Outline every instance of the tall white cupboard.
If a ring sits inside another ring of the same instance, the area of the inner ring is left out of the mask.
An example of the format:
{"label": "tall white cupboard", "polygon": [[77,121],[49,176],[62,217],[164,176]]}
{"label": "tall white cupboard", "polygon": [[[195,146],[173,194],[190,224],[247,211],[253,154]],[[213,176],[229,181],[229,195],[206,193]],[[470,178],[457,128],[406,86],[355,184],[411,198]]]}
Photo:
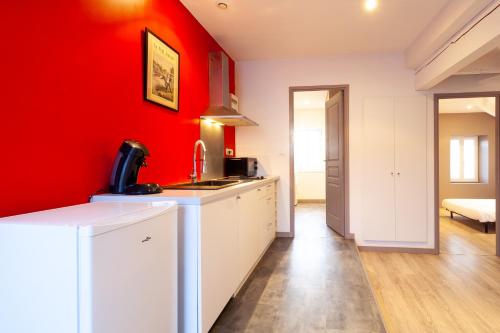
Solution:
{"label": "tall white cupboard", "polygon": [[423,243],[427,241],[428,216],[427,201],[427,101],[425,96],[415,96],[411,97],[394,97],[368,98],[364,100],[363,109],[363,155],[364,159],[363,168],[363,240],[368,241],[385,241],[415,243]]}

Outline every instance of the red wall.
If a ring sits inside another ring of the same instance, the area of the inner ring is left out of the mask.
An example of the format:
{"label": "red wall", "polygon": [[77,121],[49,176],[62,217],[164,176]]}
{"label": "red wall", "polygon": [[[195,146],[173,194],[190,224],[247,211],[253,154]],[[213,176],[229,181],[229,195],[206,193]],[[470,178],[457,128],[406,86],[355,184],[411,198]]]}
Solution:
{"label": "red wall", "polygon": [[[199,115],[208,105],[208,52],[222,49],[177,0],[83,0],[77,1],[57,0],[33,1],[5,1],[0,7],[2,14],[0,25],[2,49],[0,53],[1,87],[0,137],[3,148],[1,166],[0,216],[4,216],[86,202],[92,193],[107,186],[115,154],[123,139],[132,138],[143,142],[150,150],[149,168],[142,170],[140,181],[166,183],[186,180],[191,170],[193,144],[199,137]],[[142,63],[143,59],[142,32],[146,26],[150,28],[180,53],[180,112],[176,113],[143,101]],[[234,64],[231,60],[233,82],[231,87],[234,92]],[[234,136],[227,139],[234,142]]]}
{"label": "red wall", "polygon": [[[224,144],[225,148],[229,148],[233,150],[233,155],[230,157],[232,157],[236,156],[236,152],[235,135],[235,127],[229,126],[225,126],[224,129],[224,136],[225,140]],[[225,151],[224,149],[224,156],[228,156]]]}

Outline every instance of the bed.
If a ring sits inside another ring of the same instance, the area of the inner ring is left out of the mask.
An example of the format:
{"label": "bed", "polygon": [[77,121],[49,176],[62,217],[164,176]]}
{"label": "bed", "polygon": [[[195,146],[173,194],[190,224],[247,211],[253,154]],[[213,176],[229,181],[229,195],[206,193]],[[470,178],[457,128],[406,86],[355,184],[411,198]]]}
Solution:
{"label": "bed", "polygon": [[495,223],[496,221],[496,199],[444,199],[442,203],[442,207],[449,211],[453,220],[454,214],[460,215],[475,221],[482,223],[484,226],[484,232],[488,233],[488,224]]}

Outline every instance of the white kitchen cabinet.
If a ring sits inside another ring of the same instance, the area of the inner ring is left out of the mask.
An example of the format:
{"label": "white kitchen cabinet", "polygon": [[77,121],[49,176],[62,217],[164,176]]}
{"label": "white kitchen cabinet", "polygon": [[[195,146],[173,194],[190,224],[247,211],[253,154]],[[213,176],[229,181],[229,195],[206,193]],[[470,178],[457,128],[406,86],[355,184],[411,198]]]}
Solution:
{"label": "white kitchen cabinet", "polygon": [[262,224],[260,228],[261,235],[260,240],[261,244],[260,246],[262,250],[266,249],[275,237],[276,233],[276,210],[275,189],[274,184],[269,184],[261,188],[257,189],[259,197],[259,206],[264,207],[261,211],[261,215],[260,220]]}
{"label": "white kitchen cabinet", "polygon": [[238,208],[240,213],[238,233],[239,255],[239,271],[240,285],[244,282],[253,269],[264,252],[275,237],[276,231],[276,204],[274,190],[275,192],[274,182],[239,195],[238,202]]}
{"label": "white kitchen cabinet", "polygon": [[203,326],[202,332],[208,331],[234,293],[240,282],[238,256],[238,221],[240,215],[238,211],[238,200],[236,196],[201,206],[200,213],[200,226],[199,269],[199,276],[200,292],[199,299],[201,309],[199,321]]}
{"label": "white kitchen cabinet", "polygon": [[238,291],[275,237],[276,229],[276,215],[275,184],[277,177],[265,180],[249,182],[215,191],[197,191],[167,190],[159,194],[144,196],[134,196],[100,195],[92,197],[92,201],[126,201],[124,202],[171,200],[177,201],[179,218],[178,224],[179,232],[179,331],[189,333],[208,332],[232,296]]}
{"label": "white kitchen cabinet", "polygon": [[261,232],[264,207],[259,198],[257,190],[253,190],[240,194],[237,199],[239,211],[238,228],[239,280],[243,282],[256,262],[263,248],[261,246]]}
{"label": "white kitchen cabinet", "polygon": [[365,99],[363,108],[364,124],[363,210],[363,240],[372,241],[427,242],[427,237],[427,105],[425,96],[416,97],[378,98]]}
{"label": "white kitchen cabinet", "polygon": [[260,188],[244,191],[224,200],[211,203],[201,206],[200,225],[201,229],[200,236],[200,280],[201,288],[199,298],[201,302],[201,308],[199,320],[202,324],[201,331],[206,333],[211,327],[229,300],[244,283],[275,236],[275,207],[274,182]]}

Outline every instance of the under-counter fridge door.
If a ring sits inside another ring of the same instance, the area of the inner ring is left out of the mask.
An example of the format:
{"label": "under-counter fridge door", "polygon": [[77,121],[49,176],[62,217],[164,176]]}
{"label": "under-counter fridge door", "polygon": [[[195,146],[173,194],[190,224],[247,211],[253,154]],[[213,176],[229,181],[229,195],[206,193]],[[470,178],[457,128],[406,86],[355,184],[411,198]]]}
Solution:
{"label": "under-counter fridge door", "polygon": [[79,284],[80,306],[80,333],[109,333],[113,332],[128,333],[146,332],[151,333],[177,332],[177,215],[175,210],[145,221],[90,237],[81,237],[79,246],[80,256],[80,280]]}

